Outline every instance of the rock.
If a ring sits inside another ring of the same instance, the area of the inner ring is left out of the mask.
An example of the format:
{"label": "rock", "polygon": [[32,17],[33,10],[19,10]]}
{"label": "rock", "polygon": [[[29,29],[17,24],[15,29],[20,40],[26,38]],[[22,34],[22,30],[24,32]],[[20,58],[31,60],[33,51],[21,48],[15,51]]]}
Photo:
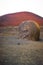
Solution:
{"label": "rock", "polygon": [[26,20],[28,21],[24,21],[19,25],[18,30],[19,28],[19,37],[25,39],[38,41],[39,40],[40,32],[40,28],[39,24],[32,20]]}

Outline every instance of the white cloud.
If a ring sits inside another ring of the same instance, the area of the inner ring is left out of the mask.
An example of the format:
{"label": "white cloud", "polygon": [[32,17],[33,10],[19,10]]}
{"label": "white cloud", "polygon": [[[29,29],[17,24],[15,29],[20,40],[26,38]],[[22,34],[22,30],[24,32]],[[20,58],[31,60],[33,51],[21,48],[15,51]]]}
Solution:
{"label": "white cloud", "polygon": [[43,17],[43,0],[0,0],[0,16],[6,14],[15,12],[14,13],[16,12],[25,11],[27,11],[32,12],[37,14]]}

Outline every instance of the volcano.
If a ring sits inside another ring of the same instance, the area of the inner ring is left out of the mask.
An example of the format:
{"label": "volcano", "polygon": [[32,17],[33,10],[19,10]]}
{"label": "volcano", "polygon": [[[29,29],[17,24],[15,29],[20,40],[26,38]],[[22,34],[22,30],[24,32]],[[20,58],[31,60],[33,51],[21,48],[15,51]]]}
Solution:
{"label": "volcano", "polygon": [[18,13],[5,14],[7,15],[0,16],[0,27],[3,26],[16,26],[20,24],[22,22],[28,20],[33,20],[37,22],[38,24],[43,25],[43,17],[42,17],[30,12],[17,12]]}

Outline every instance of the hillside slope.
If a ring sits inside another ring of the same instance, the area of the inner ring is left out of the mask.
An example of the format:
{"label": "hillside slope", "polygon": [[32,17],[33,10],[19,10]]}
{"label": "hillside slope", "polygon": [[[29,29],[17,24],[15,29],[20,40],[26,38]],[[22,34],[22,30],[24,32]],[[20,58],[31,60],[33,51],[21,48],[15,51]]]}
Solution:
{"label": "hillside slope", "polygon": [[0,17],[0,26],[14,26],[19,25],[22,21],[27,20],[33,20],[37,22],[41,25],[43,25],[43,18],[37,15],[30,12],[19,12],[17,13],[13,13],[4,15]]}

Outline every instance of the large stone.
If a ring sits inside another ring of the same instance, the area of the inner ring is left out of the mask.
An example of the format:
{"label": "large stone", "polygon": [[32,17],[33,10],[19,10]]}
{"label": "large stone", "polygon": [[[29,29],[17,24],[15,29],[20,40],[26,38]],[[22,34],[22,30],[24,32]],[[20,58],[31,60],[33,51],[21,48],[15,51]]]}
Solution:
{"label": "large stone", "polygon": [[39,24],[32,20],[26,20],[28,21],[23,21],[19,26],[19,37],[25,39],[31,40],[35,40],[35,41],[39,40],[40,32],[40,28]]}

